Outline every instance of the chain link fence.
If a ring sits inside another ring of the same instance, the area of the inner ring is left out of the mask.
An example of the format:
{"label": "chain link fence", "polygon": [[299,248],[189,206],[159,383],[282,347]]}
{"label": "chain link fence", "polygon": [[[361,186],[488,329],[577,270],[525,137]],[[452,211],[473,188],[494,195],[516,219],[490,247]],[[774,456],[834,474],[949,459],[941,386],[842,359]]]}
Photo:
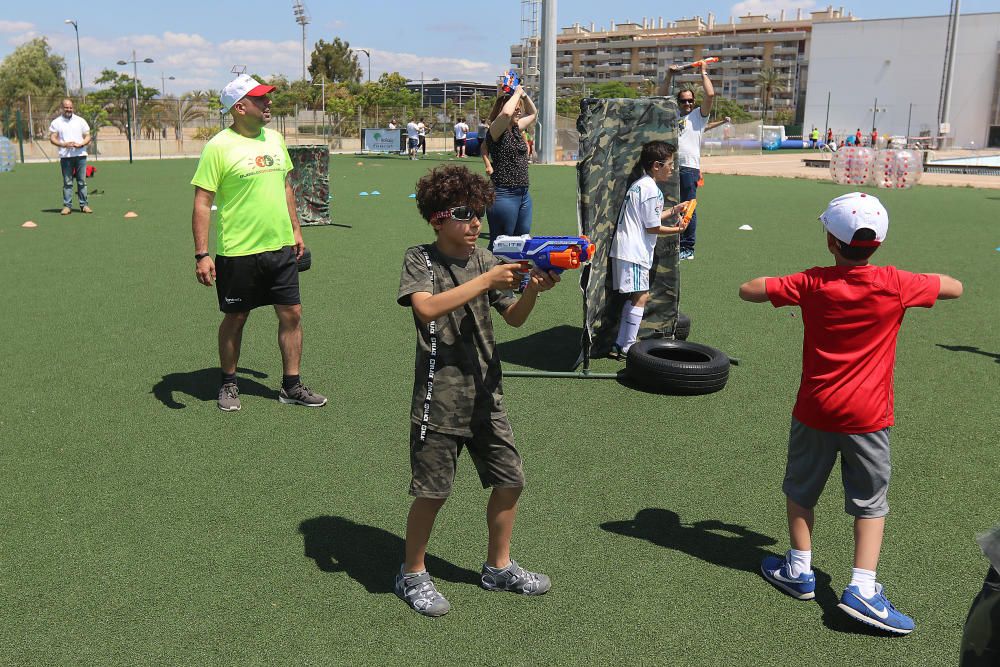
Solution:
{"label": "chain link fence", "polygon": [[[197,157],[208,140],[232,121],[228,116],[219,112],[217,100],[201,97],[184,97],[135,102],[132,98],[102,105],[93,104],[89,99],[75,99],[76,114],[84,118],[91,127],[92,143],[88,151],[92,158],[152,158]],[[489,107],[469,108],[448,103],[447,107],[401,108],[375,108],[336,113],[310,109],[294,109],[284,113],[274,113],[269,127],[282,133],[288,145],[327,144],[332,151],[360,152],[360,128],[386,128],[393,119],[402,130],[409,120],[423,120],[427,128],[427,151],[452,151],[453,126],[460,117],[475,131],[481,117],[488,113]],[[8,137],[23,152],[26,161],[53,160],[58,159],[58,148],[49,142],[49,125],[61,112],[62,98],[29,98],[11,103],[0,102],[0,134]]]}
{"label": "chain link fence", "polygon": [[[90,99],[75,99],[76,113],[85,119],[91,127],[93,141],[88,151],[92,158],[129,158],[153,158],[198,157],[208,139],[232,122],[229,116],[219,113],[217,99],[188,96],[181,98],[156,99],[135,104],[134,98],[101,105],[94,104]],[[288,145],[326,144],[331,151],[360,152],[360,128],[387,128],[392,120],[403,130],[409,120],[422,120],[427,128],[427,151],[450,152],[453,147],[453,126],[460,118],[474,131],[489,112],[490,104],[456,106],[450,103],[447,107],[402,108],[378,107],[341,113],[323,112],[318,109],[299,109],[273,115],[269,127],[282,133]],[[31,98],[11,103],[0,102],[1,134],[9,137],[19,152],[22,147],[26,161],[58,160],[58,149],[49,142],[49,125],[61,112],[62,98]],[[759,153],[760,126],[758,122],[732,126],[725,138],[721,127],[707,133],[703,154],[710,155],[746,151],[751,139],[756,139]],[[570,162],[579,159],[579,136],[576,117],[556,116],[555,162]],[[543,128],[536,127],[534,135],[536,154]]]}

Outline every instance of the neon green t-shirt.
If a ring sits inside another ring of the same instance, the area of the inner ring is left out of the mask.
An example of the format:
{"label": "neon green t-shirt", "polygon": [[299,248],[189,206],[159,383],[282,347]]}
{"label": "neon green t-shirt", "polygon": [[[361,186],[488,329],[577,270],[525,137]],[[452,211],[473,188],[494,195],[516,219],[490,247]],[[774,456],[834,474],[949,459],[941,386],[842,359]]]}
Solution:
{"label": "neon green t-shirt", "polygon": [[215,193],[215,203],[218,209],[216,253],[225,256],[242,256],[275,250],[295,244],[285,194],[285,176],[293,167],[282,136],[276,131],[264,128],[256,139],[246,138],[228,127],[211,139],[203,149],[196,172],[191,184]]}

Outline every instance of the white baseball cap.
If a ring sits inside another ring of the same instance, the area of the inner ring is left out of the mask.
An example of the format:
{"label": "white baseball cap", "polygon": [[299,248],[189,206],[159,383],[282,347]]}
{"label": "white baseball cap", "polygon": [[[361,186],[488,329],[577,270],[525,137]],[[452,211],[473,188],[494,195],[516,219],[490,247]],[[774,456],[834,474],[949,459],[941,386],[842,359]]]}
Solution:
{"label": "white baseball cap", "polygon": [[275,90],[276,87],[262,84],[247,74],[242,74],[235,79],[227,84],[222,90],[220,96],[220,100],[223,112],[228,112],[234,104],[246,96],[250,96],[257,97],[265,95]]}
{"label": "white baseball cap", "polygon": [[[843,243],[859,247],[877,247],[886,238],[889,220],[887,211],[877,197],[863,193],[853,192],[833,199],[819,218],[830,233]],[[855,233],[861,229],[872,229],[876,235],[873,241],[853,241]]]}

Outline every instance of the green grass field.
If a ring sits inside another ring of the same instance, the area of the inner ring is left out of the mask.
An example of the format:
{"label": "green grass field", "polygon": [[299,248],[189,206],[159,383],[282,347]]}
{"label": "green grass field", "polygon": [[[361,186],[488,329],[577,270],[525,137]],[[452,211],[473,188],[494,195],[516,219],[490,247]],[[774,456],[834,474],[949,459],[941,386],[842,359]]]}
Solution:
{"label": "green grass field", "polygon": [[[888,240],[875,259],[912,270],[950,273],[965,282],[964,298],[909,313],[898,339],[892,504],[879,575],[894,603],[917,620],[917,631],[905,638],[879,637],[850,622],[835,605],[851,571],[852,534],[836,472],[818,508],[814,551],[819,583],[816,602],[797,602],[778,593],[756,574],[761,557],[787,549],[782,479],[788,423],[800,372],[801,322],[795,310],[739,302],[736,287],[751,276],[780,274],[830,262],[817,216],[844,187],[812,181],[710,176],[700,194],[698,259],[683,263],[681,308],[693,318],[691,338],[741,358],[722,393],[676,398],[633,391],[612,380],[506,379],[507,404],[528,479],[514,538],[514,558],[553,577],[553,590],[539,600],[484,592],[474,583],[485,554],[484,493],[467,458],[432,539],[430,568],[453,611],[437,621],[417,616],[391,593],[409,503],[408,418],[415,334],[410,313],[394,303],[404,248],[433,237],[407,195],[431,161],[344,157],[332,158],[333,226],[304,230],[315,264],[302,278],[305,331],[304,380],[332,400],[317,411],[276,402],[281,371],[273,312],[256,311],[247,326],[241,362],[242,412],[217,411],[216,294],[195,281],[190,228],[192,160],[98,163],[92,214],[60,217],[60,179],[57,165],[27,165],[0,176],[4,381],[0,393],[0,662],[12,664],[448,664],[955,665],[963,621],[987,567],[972,537],[998,521],[998,450],[1000,197],[995,190],[931,188],[879,193],[893,218]],[[506,368],[565,368],[577,357],[582,308],[575,277],[567,276],[519,330],[496,323]],[[536,234],[575,231],[575,171],[562,166],[532,168]],[[612,360],[594,360],[597,372],[619,368]]]}

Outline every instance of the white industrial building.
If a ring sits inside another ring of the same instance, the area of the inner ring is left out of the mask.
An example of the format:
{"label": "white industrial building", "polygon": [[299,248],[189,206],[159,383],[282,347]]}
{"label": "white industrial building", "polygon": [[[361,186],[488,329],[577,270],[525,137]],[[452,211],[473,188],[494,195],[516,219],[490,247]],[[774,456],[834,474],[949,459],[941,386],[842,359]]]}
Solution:
{"label": "white industrial building", "polygon": [[[832,127],[836,134],[854,133],[858,127],[867,136],[875,125],[881,135],[910,135],[936,137],[939,133],[939,116],[949,16],[819,22],[812,24],[804,129]],[[994,143],[1000,139],[1000,13],[961,14],[958,24],[950,108],[950,143],[957,147],[983,147],[989,145],[992,126]]]}

